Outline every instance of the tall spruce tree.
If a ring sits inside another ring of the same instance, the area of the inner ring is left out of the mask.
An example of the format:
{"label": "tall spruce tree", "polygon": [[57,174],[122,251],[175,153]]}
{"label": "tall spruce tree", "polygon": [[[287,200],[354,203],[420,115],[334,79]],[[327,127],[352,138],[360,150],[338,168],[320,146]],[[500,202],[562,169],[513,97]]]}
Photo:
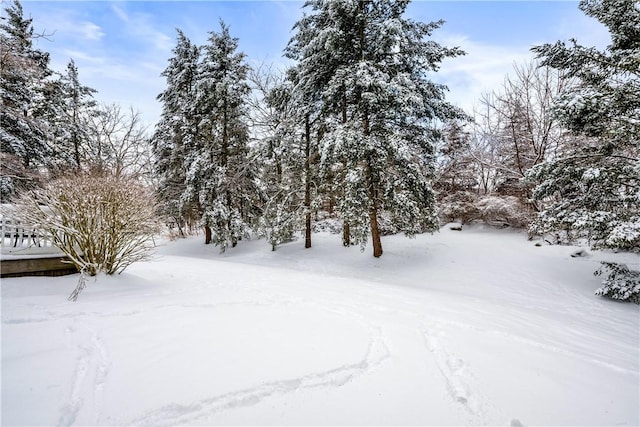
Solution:
{"label": "tall spruce tree", "polygon": [[49,67],[49,54],[33,47],[33,39],[39,36],[33,32],[32,20],[24,17],[22,5],[16,0],[4,9],[3,19],[0,25],[0,152],[1,156],[0,197],[4,199],[11,196],[19,189],[29,185],[30,171],[47,164],[51,155],[50,143],[52,136],[50,127],[46,119],[41,114],[47,77],[52,73]]}
{"label": "tall spruce tree", "polygon": [[263,174],[262,181],[265,188],[264,194],[266,199],[261,217],[261,229],[274,250],[279,244],[293,239],[298,231],[304,230],[305,248],[310,248],[312,244],[312,211],[318,203],[317,168],[318,153],[317,148],[317,113],[307,100],[300,98],[301,93],[294,90],[297,80],[297,71],[295,67],[287,70],[280,80],[261,90],[264,94],[263,122],[268,126],[262,131],[261,146],[261,156],[263,160]]}
{"label": "tall spruce tree", "polygon": [[186,144],[185,163],[188,167],[186,179],[187,187],[182,197],[198,206],[205,231],[205,243],[214,243],[224,251],[229,246],[234,247],[240,239],[248,233],[253,206],[252,198],[255,194],[253,163],[248,160],[248,128],[246,122],[246,102],[249,91],[247,80],[247,67],[244,53],[237,52],[238,40],[230,36],[228,26],[221,22],[221,32],[211,32],[207,44],[202,47],[202,56],[199,64],[196,86],[196,106],[194,115],[197,119],[197,133],[193,141]]}
{"label": "tall spruce tree", "polygon": [[[569,45],[563,42],[539,46],[533,49],[542,60],[542,64],[556,68],[579,80],[578,87],[565,93],[559,98],[556,114],[568,129],[587,138],[586,142],[559,158],[534,168],[529,177],[542,183],[535,189],[534,197],[540,200],[550,199],[555,201],[543,211],[534,226],[535,230],[542,232],[570,231],[575,237],[587,237],[595,248],[619,249],[640,252],[640,61],[640,9],[636,0],[582,0],[579,6],[583,12],[606,25],[612,37],[611,44],[603,51],[582,46],[572,39]],[[640,274],[624,266],[605,264],[611,274],[597,293],[619,299],[640,301]]]}
{"label": "tall spruce tree", "polygon": [[77,169],[81,168],[84,163],[91,162],[91,159],[87,159],[91,137],[89,121],[90,117],[96,114],[97,103],[93,97],[97,90],[81,84],[75,63],[72,58],[66,67],[66,73],[61,75],[58,79],[50,84],[47,93],[48,105],[45,111],[51,124],[54,135],[52,159],[56,167],[63,168],[71,165]]}
{"label": "tall spruce tree", "polygon": [[[285,50],[285,56],[300,62],[296,70],[296,86],[294,95],[309,112],[314,111],[320,114],[320,118],[328,123],[319,127],[324,131],[336,124],[332,120],[344,125],[347,121],[347,85],[341,85],[335,97],[323,96],[328,84],[341,70],[357,61],[358,57],[357,52],[349,38],[353,36],[354,23],[353,14],[349,12],[354,2],[337,1],[330,4],[308,1],[304,7],[313,9],[311,14],[306,14],[294,25],[297,32],[291,40]],[[346,179],[347,169],[347,158],[332,158],[331,161],[325,161],[322,169],[323,185],[328,191],[331,206],[335,205],[335,197],[342,201],[347,191]],[[342,215],[343,225],[342,241],[344,246],[352,245],[350,222],[346,215]],[[325,8],[322,14],[313,12]]]}
{"label": "tall spruce tree", "polygon": [[322,160],[325,170],[341,170],[336,176],[342,183],[344,189],[337,206],[342,218],[349,226],[349,238],[363,246],[371,234],[374,257],[382,256],[380,221],[383,211],[389,214],[393,228],[410,236],[420,232],[438,229],[435,198],[431,183],[434,176],[435,143],[441,136],[434,125],[438,121],[464,116],[462,112],[445,101],[445,87],[429,80],[427,76],[436,71],[444,58],[463,54],[458,48],[448,49],[426,38],[444,22],[420,23],[404,17],[409,0],[311,0],[304,4],[311,11],[296,24],[297,31],[287,48],[287,55],[299,61],[299,83],[296,89],[308,94],[308,98],[320,100],[327,129],[322,141]]}
{"label": "tall spruce tree", "polygon": [[156,126],[152,141],[155,158],[155,170],[159,178],[157,190],[160,214],[175,223],[181,235],[184,236],[183,226],[192,216],[194,207],[183,198],[186,188],[185,147],[194,147],[197,127],[195,120],[195,89],[200,51],[184,34],[181,30],[177,30],[177,41],[167,67],[161,75],[166,78],[166,88],[157,98],[162,104],[162,111],[160,119]]}

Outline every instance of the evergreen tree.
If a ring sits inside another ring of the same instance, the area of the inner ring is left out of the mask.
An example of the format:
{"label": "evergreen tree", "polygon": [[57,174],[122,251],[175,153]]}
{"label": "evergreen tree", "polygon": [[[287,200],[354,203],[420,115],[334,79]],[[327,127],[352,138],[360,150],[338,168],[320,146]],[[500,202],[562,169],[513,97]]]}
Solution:
{"label": "evergreen tree", "polygon": [[[533,49],[543,61],[543,65],[554,67],[579,80],[578,86],[562,95],[558,102],[557,115],[570,130],[587,138],[587,142],[559,158],[536,167],[529,176],[540,182],[533,195],[539,200],[553,198],[557,201],[543,211],[535,225],[537,232],[571,231],[575,237],[587,237],[595,248],[609,248],[640,252],[640,146],[640,63],[637,59],[640,55],[640,10],[635,0],[583,0],[579,7],[586,14],[607,25],[613,41],[604,51],[585,47],[572,40],[570,46],[563,42],[539,46]],[[599,293],[621,299],[638,299],[640,292],[636,273],[626,268],[608,268],[616,277],[611,276]],[[618,285],[626,270],[630,292],[611,292],[612,282]]]}
{"label": "evergreen tree", "polygon": [[297,70],[291,67],[280,80],[268,87],[264,84],[260,85],[264,104],[262,121],[267,127],[262,131],[261,146],[261,157],[263,161],[263,173],[262,180],[266,199],[261,217],[261,230],[274,250],[280,243],[292,240],[298,231],[304,230],[305,240],[305,248],[311,248],[311,221],[312,211],[317,203],[317,138],[312,134],[316,131],[309,104],[294,90],[297,78]]}
{"label": "evergreen tree", "polygon": [[[325,96],[327,86],[331,80],[336,80],[336,74],[358,61],[357,53],[349,37],[353,38],[353,32],[355,23],[352,11],[354,2],[335,1],[329,4],[309,1],[304,6],[313,10],[324,10],[320,13],[305,14],[295,25],[296,33],[285,50],[285,56],[300,61],[296,71],[296,88],[294,94],[309,111],[320,113],[320,117],[328,122],[325,126],[321,124],[323,132],[334,125],[333,120],[344,125],[347,121],[347,89],[345,84],[341,84],[335,97]],[[324,161],[322,185],[329,197],[329,203],[332,211],[336,198],[343,200],[347,190],[347,158],[331,158],[330,161]],[[343,245],[348,246],[352,244],[350,220],[343,214]]]}
{"label": "evergreen tree", "polygon": [[296,114],[292,94],[291,81],[285,80],[284,75],[276,75],[270,70],[260,69],[251,71],[251,77],[253,96],[251,112],[252,116],[252,131],[256,140],[260,159],[260,183],[264,201],[259,222],[259,233],[264,236],[274,252],[278,245],[293,240],[300,229],[301,204],[300,199],[300,177],[296,159],[300,157],[295,145],[299,128],[295,120]]}
{"label": "evergreen tree", "polygon": [[477,187],[474,168],[474,161],[471,155],[471,136],[459,120],[451,120],[445,124],[442,146],[439,151],[440,158],[438,170],[438,180],[435,186],[442,196],[446,196],[456,192],[465,191],[474,191]]}
{"label": "evergreen tree", "polygon": [[91,133],[89,121],[90,117],[96,113],[97,102],[92,97],[97,91],[80,83],[78,72],[75,62],[71,59],[66,68],[66,74],[61,75],[57,81],[51,83],[47,98],[48,102],[47,114],[54,133],[52,160],[60,167],[72,165],[78,170],[87,160],[90,164],[91,159],[87,159],[91,137]]}
{"label": "evergreen tree", "polygon": [[185,221],[190,219],[194,207],[184,201],[183,196],[186,190],[185,153],[186,146],[194,147],[197,123],[195,121],[195,88],[198,69],[199,49],[178,29],[177,42],[168,66],[161,75],[166,79],[167,88],[156,98],[162,103],[162,113],[152,138],[155,161],[155,170],[159,178],[157,193],[159,201],[160,214],[175,223],[179,229],[181,235],[184,236],[183,228]]}
{"label": "evergreen tree", "polygon": [[29,173],[37,168],[48,163],[51,153],[50,141],[52,136],[48,123],[40,113],[43,103],[46,78],[51,75],[48,53],[40,51],[33,46],[33,39],[39,36],[33,32],[32,19],[24,19],[22,5],[16,0],[4,9],[5,15],[0,26],[0,52],[1,56],[0,67],[0,152],[3,157],[0,180],[0,197],[4,198],[11,197],[15,192],[29,183]]}
{"label": "evergreen tree", "polygon": [[247,80],[247,67],[244,53],[237,52],[238,40],[230,36],[228,26],[221,22],[221,32],[210,32],[208,43],[202,49],[202,57],[199,64],[196,86],[196,102],[197,134],[193,141],[186,144],[185,163],[188,167],[186,179],[187,186],[182,199],[198,205],[205,232],[205,243],[213,242],[224,251],[230,244],[233,248],[249,231],[253,207],[252,199],[256,193],[253,180],[255,176],[254,165],[248,158],[248,128],[246,124],[246,101],[249,91]]}
{"label": "evergreen tree", "polygon": [[296,89],[307,94],[308,99],[318,99],[327,129],[323,136],[321,152],[325,170],[343,170],[334,176],[343,182],[344,190],[337,207],[343,219],[349,226],[350,238],[364,246],[371,233],[374,257],[382,256],[379,221],[383,212],[388,212],[394,229],[410,235],[438,228],[434,192],[431,187],[435,162],[435,143],[441,136],[434,126],[435,121],[464,116],[444,99],[445,87],[431,82],[426,76],[437,70],[443,58],[461,54],[461,50],[445,48],[427,38],[443,22],[419,23],[403,17],[409,1],[370,0],[311,0],[304,5],[312,11],[295,25],[298,31],[290,43],[286,54],[299,61],[299,82]]}
{"label": "evergreen tree", "polygon": [[475,205],[478,200],[479,183],[477,179],[478,174],[476,160],[473,156],[471,144],[473,139],[461,120],[451,120],[444,124],[443,133],[443,142],[438,151],[437,179],[434,185],[438,195],[439,217],[442,222],[451,222],[458,221],[464,223],[479,219],[479,211]]}

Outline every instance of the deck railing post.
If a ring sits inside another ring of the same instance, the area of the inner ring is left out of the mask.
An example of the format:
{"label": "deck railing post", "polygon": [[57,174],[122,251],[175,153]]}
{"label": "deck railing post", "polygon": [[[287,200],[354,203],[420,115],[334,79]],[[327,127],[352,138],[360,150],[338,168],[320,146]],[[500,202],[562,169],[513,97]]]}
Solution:
{"label": "deck railing post", "polygon": [[35,247],[53,247],[53,239],[44,231],[28,224],[21,223],[20,221],[15,220],[13,216],[10,216],[11,210],[6,207],[8,205],[3,205],[3,211],[0,217],[0,247],[24,248]]}

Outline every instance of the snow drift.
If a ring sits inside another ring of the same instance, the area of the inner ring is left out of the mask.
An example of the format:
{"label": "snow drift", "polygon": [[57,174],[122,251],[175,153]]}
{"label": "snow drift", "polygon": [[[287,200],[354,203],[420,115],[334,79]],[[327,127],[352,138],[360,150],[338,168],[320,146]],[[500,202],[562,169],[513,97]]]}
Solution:
{"label": "snow drift", "polygon": [[638,307],[593,296],[600,280],[592,274],[602,259],[639,263],[636,256],[596,252],[584,257],[571,258],[577,248],[536,246],[519,233],[481,229],[447,230],[409,240],[400,236],[385,236],[385,256],[376,260],[354,248],[341,248],[338,235],[314,234],[314,248],[305,251],[297,241],[272,252],[264,241],[245,241],[225,255],[193,238],[160,246],[154,261],[134,264],[120,277],[101,276],[89,285],[76,303],[66,301],[78,277],[2,279],[2,425],[293,425],[323,424],[462,425],[639,425],[639,368],[640,352]]}

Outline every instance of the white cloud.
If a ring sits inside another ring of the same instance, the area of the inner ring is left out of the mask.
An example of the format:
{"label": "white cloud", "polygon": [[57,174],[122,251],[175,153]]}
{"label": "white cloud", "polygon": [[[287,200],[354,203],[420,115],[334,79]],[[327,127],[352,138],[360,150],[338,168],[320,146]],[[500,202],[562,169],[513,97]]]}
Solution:
{"label": "white cloud", "polygon": [[111,8],[118,18],[125,24],[122,31],[134,37],[137,41],[142,41],[151,45],[156,49],[165,52],[170,51],[173,46],[173,39],[167,35],[155,28],[152,19],[152,15],[141,13],[134,13],[130,14],[114,3]]}
{"label": "white cloud", "polygon": [[584,46],[594,46],[599,49],[604,49],[611,42],[611,36],[607,28],[597,20],[586,15],[581,11],[576,8],[572,13],[561,18],[555,30],[560,40],[567,40],[571,38],[576,39],[578,43]]}
{"label": "white cloud", "polygon": [[122,8],[115,4],[111,4],[111,8],[113,11],[120,19],[122,21],[125,23],[129,23],[130,21],[129,17]]}
{"label": "white cloud", "polygon": [[102,30],[102,28],[94,23],[87,21],[80,23],[80,25],[76,27],[76,31],[82,35],[85,39],[90,40],[99,40],[106,34]]}
{"label": "white cloud", "polygon": [[126,108],[132,106],[140,112],[145,123],[151,125],[157,121],[160,115],[160,104],[155,98],[164,88],[165,83],[156,64],[145,62],[129,62],[114,58],[110,58],[102,64],[83,63],[78,65],[80,71],[82,83],[99,91],[95,98],[101,102],[118,104]]}
{"label": "white cloud", "polygon": [[64,49],[59,52],[65,55],[77,62],[80,61],[97,64],[101,64],[106,62],[106,60],[103,56],[99,56],[93,55],[84,51],[79,50],[75,49]]}
{"label": "white cloud", "polygon": [[458,46],[468,53],[460,57],[444,59],[440,70],[431,78],[436,82],[446,84],[450,90],[446,98],[451,102],[470,112],[483,94],[499,89],[503,83],[507,74],[512,72],[514,64],[520,64],[530,61],[533,57],[528,47],[511,47],[494,45],[476,42],[461,35],[449,35],[438,41],[445,46]]}
{"label": "white cloud", "polygon": [[[71,9],[60,9],[56,10],[47,10],[41,11],[34,17],[34,25],[38,32],[42,32],[50,36],[46,37],[55,43],[67,43],[70,38],[77,43],[96,43],[101,41],[105,37],[105,32],[103,28],[97,24],[91,21],[79,19],[76,13]],[[28,15],[34,15],[30,11]]]}
{"label": "white cloud", "polygon": [[581,44],[587,46],[593,46],[603,50],[610,42],[610,35],[606,27],[596,20],[585,15],[577,8],[556,21],[557,25],[545,32],[550,38],[534,42],[529,46],[515,46],[505,43],[500,45],[477,42],[463,35],[441,33],[437,41],[445,46],[458,46],[468,53],[465,56],[445,59],[440,70],[433,78],[437,82],[446,84],[450,90],[446,99],[470,112],[483,95],[501,88],[507,75],[512,74],[514,64],[522,64],[534,60],[534,55],[529,49],[536,45],[574,38]]}

